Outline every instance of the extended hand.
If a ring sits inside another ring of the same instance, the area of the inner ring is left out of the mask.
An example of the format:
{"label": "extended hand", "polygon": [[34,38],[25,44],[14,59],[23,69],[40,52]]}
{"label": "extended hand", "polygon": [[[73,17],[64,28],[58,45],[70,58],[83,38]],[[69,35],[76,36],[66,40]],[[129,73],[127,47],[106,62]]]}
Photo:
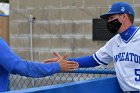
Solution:
{"label": "extended hand", "polygon": [[77,68],[79,67],[77,66],[79,66],[77,62],[64,60],[67,56],[66,54],[60,58],[57,62],[59,62],[60,66],[60,68],[61,72],[72,71]]}
{"label": "extended hand", "polygon": [[53,52],[53,54],[57,57],[53,58],[47,59],[42,62],[48,63],[51,62],[56,62],[62,57],[59,53]]}

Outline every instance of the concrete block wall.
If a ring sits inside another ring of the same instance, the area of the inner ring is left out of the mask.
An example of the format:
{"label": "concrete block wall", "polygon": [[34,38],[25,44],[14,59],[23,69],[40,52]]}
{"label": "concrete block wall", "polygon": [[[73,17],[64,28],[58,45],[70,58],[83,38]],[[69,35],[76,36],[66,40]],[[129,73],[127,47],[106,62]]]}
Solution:
{"label": "concrete block wall", "polygon": [[[107,12],[107,10],[110,4],[118,0],[10,0],[10,44],[14,51],[18,54],[23,58],[29,60],[30,60],[30,51],[29,20],[28,22],[29,15],[33,15],[36,18],[33,24],[33,52],[34,60],[39,61],[41,61],[47,58],[53,57],[51,53],[54,51],[56,51],[62,54],[66,53],[65,52],[69,53],[71,57],[76,57],[84,55],[88,55],[94,53],[102,46],[104,45],[106,41],[93,41],[92,38],[92,19],[95,18],[99,18],[99,15]],[[136,13],[136,17],[135,24],[137,27],[140,23],[139,19],[140,17],[140,0],[119,0],[120,1],[125,1],[131,4],[134,8]]]}

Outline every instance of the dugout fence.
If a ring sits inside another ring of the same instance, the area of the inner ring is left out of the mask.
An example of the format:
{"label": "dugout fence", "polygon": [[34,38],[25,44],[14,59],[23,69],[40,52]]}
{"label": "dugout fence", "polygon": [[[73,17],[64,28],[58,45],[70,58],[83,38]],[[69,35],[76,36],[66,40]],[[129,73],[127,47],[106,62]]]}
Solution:
{"label": "dugout fence", "polygon": [[99,66],[100,67],[90,68],[81,68],[77,69],[73,72],[62,73],[58,73],[51,76],[49,76],[42,78],[31,78],[23,76],[15,75],[11,75],[10,78],[10,86],[11,90],[17,90],[29,88],[38,87],[47,86],[51,85],[62,84],[67,83],[80,81],[92,79],[95,79],[99,78],[104,77],[114,76],[115,74],[115,73],[114,69],[109,67],[105,67]]}

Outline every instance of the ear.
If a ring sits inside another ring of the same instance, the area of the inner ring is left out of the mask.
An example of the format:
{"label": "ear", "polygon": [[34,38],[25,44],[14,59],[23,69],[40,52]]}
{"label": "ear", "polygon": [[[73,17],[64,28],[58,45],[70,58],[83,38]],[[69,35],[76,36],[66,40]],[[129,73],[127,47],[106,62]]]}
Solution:
{"label": "ear", "polygon": [[121,14],[119,20],[121,23],[125,22],[127,19],[127,14]]}
{"label": "ear", "polygon": [[129,20],[128,15],[127,14],[123,14],[123,19],[124,21]]}

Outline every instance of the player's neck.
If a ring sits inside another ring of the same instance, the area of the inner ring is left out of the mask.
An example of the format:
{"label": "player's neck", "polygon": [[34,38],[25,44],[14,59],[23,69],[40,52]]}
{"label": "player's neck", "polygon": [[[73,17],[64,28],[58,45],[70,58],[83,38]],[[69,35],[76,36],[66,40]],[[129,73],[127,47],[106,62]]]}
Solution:
{"label": "player's neck", "polygon": [[122,24],[121,28],[119,29],[119,33],[123,32],[129,28],[132,24],[130,23],[125,23],[127,24]]}

